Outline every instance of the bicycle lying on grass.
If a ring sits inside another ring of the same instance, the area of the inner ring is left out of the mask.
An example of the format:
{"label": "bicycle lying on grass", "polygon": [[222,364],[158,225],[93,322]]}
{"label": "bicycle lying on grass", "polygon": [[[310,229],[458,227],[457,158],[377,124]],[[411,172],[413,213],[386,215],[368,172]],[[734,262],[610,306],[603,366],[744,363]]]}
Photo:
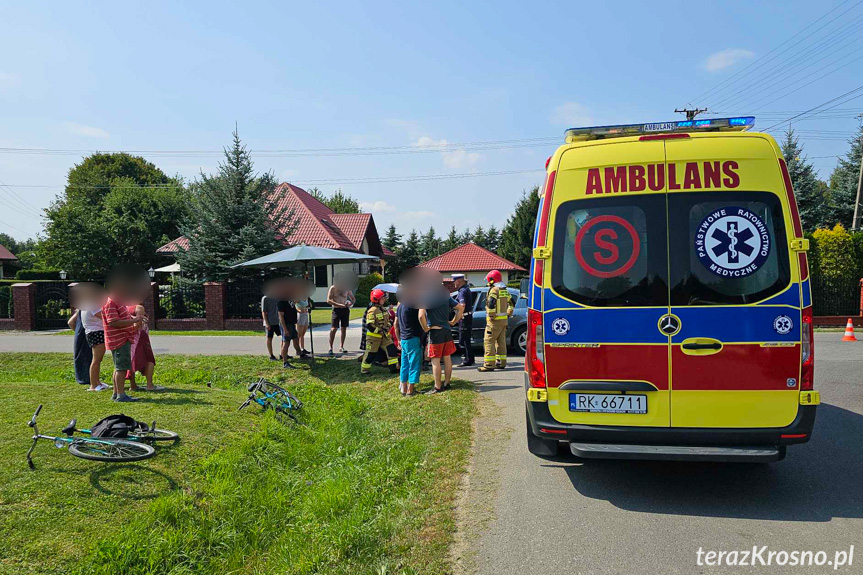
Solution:
{"label": "bicycle lying on grass", "polygon": [[300,423],[292,412],[299,410],[303,406],[302,402],[287,390],[262,378],[248,386],[249,396],[243,404],[237,410],[241,410],[254,402],[260,405],[264,410],[273,409],[276,413],[285,415],[298,423]]}
{"label": "bicycle lying on grass", "polygon": [[64,436],[54,436],[39,434],[36,419],[43,406],[39,405],[27,425],[34,430],[33,442],[26,456],[29,468],[36,469],[31,456],[39,439],[45,439],[53,442],[55,447],[60,448],[68,447],[70,454],[84,459],[107,462],[132,462],[147,459],[155,455],[155,449],[146,442],[112,438],[103,439],[90,437],[76,437],[71,435],[75,431],[74,426],[68,426],[63,430]]}
{"label": "bicycle lying on grass", "polygon": [[[149,443],[159,441],[175,441],[179,439],[179,435],[175,432],[156,428],[154,421],[152,425],[147,425],[142,422],[135,422],[136,426],[128,428],[126,439],[130,441],[141,441]],[[68,425],[62,430],[64,434],[70,436],[74,433],[79,433],[88,435],[92,435],[93,429],[80,428],[76,428],[77,420],[73,418]]]}

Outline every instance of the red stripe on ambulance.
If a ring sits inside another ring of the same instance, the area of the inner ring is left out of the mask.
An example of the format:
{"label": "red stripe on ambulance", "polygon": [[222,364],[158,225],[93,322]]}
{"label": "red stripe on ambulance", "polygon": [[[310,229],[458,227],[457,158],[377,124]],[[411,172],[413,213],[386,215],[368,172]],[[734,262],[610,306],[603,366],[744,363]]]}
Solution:
{"label": "red stripe on ambulance", "polygon": [[587,174],[586,195],[607,194],[630,192],[639,192],[648,190],[658,192],[664,190],[667,182],[668,190],[689,190],[709,188],[722,189],[733,189],[740,186],[740,178],[737,172],[739,165],[735,160],[726,161],[688,162],[682,167],[682,174],[677,164],[658,164],[609,166],[602,168],[590,168]]}
{"label": "red stripe on ambulance", "polygon": [[668,347],[664,345],[649,345],[628,344],[624,345],[601,345],[597,347],[574,348],[546,346],[545,352],[546,356],[547,384],[548,388],[555,388],[570,380],[604,380],[647,381],[661,390],[668,390]]}

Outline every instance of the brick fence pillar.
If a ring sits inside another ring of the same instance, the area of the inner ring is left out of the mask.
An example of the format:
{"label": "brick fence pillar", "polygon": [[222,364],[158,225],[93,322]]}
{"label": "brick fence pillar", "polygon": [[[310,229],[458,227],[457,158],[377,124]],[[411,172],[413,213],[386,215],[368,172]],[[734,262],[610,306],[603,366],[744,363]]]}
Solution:
{"label": "brick fence pillar", "polygon": [[863,317],[863,278],[861,278],[860,281],[860,302],[859,315]]}
{"label": "brick fence pillar", "polygon": [[207,329],[212,330],[225,330],[226,304],[226,284],[223,282],[204,282],[205,298],[205,312]]}
{"label": "brick fence pillar", "polygon": [[156,303],[158,300],[158,282],[150,282],[150,287],[145,298],[142,302],[146,314],[149,319],[149,325],[151,329],[156,329],[157,312]]}
{"label": "brick fence pillar", "polygon": [[35,283],[17,283],[12,285],[14,312],[14,325],[16,330],[27,331],[32,331],[36,329],[36,291],[37,287]]}

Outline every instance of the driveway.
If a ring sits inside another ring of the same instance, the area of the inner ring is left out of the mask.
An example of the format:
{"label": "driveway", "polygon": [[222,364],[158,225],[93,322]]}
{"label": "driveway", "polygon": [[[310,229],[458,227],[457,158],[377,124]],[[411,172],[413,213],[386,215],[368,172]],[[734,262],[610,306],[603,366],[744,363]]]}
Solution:
{"label": "driveway", "polygon": [[[816,387],[823,395],[812,441],[789,449],[785,460],[772,464],[694,464],[686,463],[579,460],[569,455],[546,461],[527,453],[523,381],[521,371],[496,373],[493,383],[479,385],[479,391],[494,404],[480,419],[470,484],[463,507],[461,557],[463,571],[494,575],[539,573],[584,574],[805,573],[816,572],[863,573],[863,342],[840,342],[842,333],[816,333]],[[834,571],[831,567],[697,567],[696,550],[751,550],[754,544],[776,551],[825,550],[832,561],[835,551],[856,547],[855,565]],[[487,521],[476,518],[485,512]]]}

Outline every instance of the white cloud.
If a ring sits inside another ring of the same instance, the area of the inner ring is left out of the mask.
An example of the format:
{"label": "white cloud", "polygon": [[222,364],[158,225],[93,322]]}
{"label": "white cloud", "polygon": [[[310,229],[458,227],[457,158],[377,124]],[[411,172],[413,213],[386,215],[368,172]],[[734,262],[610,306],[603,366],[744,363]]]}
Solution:
{"label": "white cloud", "polygon": [[20,78],[13,74],[8,73],[0,72],[0,93],[6,92],[20,84]]}
{"label": "white cloud", "polygon": [[424,219],[434,217],[438,214],[430,211],[409,211],[401,214],[402,217],[406,219]]}
{"label": "white cloud", "polygon": [[551,117],[551,123],[554,125],[560,125],[568,127],[583,126],[588,126],[593,124],[593,119],[585,106],[576,102],[566,102],[556,107],[553,111]]}
{"label": "white cloud", "polygon": [[429,136],[421,136],[414,144],[414,146],[426,148],[441,148],[441,154],[445,167],[450,168],[466,168],[471,167],[478,163],[483,157],[480,153],[468,152],[463,149],[451,149],[452,145],[445,139],[436,140]]}
{"label": "white cloud", "polygon": [[79,124],[67,121],[63,123],[63,126],[70,132],[77,135],[94,138],[99,138],[106,139],[110,137],[110,134],[106,131],[100,128]]}
{"label": "white cloud", "polygon": [[713,53],[707,57],[701,66],[706,70],[710,72],[717,72],[732,66],[743,60],[749,59],[753,57],[754,53],[749,50],[738,48],[730,48]]}
{"label": "white cloud", "polygon": [[389,213],[396,212],[396,207],[382,200],[379,200],[371,202],[360,202],[359,205],[360,209],[364,212],[379,213]]}

